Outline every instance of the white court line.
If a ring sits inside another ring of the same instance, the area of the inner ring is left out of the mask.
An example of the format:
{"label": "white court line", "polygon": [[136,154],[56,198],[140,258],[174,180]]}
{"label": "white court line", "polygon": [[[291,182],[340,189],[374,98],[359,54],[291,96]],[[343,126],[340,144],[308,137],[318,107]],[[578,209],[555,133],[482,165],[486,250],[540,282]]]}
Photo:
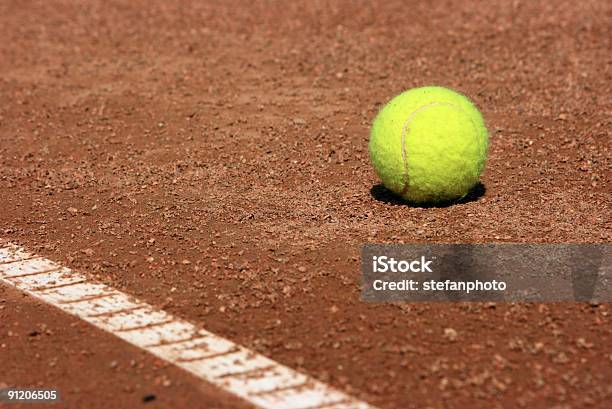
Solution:
{"label": "white court line", "polygon": [[351,397],[323,383],[196,326],[190,322],[176,318],[165,312],[101,283],[97,283],[82,275],[47,259],[33,255],[12,244],[3,244],[0,240],[0,281],[17,288],[68,313],[76,316],[160,358],[186,370],[198,377],[223,389],[262,409],[376,409],[375,407]]}

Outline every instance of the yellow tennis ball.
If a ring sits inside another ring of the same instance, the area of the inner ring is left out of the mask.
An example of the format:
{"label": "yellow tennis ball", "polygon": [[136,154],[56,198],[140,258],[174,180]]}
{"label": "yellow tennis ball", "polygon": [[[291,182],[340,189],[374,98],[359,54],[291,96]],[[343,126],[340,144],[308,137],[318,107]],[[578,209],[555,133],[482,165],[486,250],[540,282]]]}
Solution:
{"label": "yellow tennis ball", "polygon": [[376,171],[386,188],[408,201],[418,203],[450,201],[462,198],[476,185],[485,166],[488,147],[488,133],[482,116],[473,103],[463,95],[447,88],[431,86],[411,89],[395,97],[382,108],[374,120],[370,135],[369,146],[370,158]]}

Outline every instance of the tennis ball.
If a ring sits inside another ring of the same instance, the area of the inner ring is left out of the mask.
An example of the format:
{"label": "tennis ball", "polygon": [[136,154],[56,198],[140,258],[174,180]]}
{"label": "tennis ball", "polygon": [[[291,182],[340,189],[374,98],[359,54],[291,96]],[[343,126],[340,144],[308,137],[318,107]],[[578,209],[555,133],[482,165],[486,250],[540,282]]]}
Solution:
{"label": "tennis ball", "polygon": [[395,97],[382,108],[374,120],[370,135],[369,146],[370,158],[377,173],[386,188],[408,201],[418,203],[432,203],[456,200],[465,196],[476,185],[485,166],[488,146],[488,133],[480,112],[468,98],[461,94],[446,88],[429,86],[409,90]]}

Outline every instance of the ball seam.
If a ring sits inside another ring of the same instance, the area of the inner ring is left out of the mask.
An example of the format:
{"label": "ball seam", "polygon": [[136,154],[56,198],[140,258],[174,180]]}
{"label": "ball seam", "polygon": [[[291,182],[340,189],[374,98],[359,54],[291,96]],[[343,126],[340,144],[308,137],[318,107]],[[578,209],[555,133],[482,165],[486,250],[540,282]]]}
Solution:
{"label": "ball seam", "polygon": [[[468,118],[474,129],[477,136],[478,134],[478,128],[468,113],[458,105],[447,102],[441,102],[435,101],[420,107],[414,111],[410,113],[403,125],[402,130],[401,147],[404,178],[402,178],[403,182],[403,187],[400,193],[402,197],[408,192],[409,186],[409,176],[407,155],[406,148],[406,139],[410,123],[418,113],[435,106],[448,106],[455,109],[463,114]],[[479,142],[479,150],[482,151],[481,145]]]}

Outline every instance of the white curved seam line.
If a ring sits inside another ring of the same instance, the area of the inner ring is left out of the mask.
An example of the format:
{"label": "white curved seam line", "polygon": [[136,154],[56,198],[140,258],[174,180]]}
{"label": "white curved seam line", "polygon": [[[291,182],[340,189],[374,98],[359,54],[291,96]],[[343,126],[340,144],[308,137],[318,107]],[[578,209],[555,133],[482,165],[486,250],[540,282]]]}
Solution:
{"label": "white curved seam line", "polygon": [[[474,130],[480,140],[481,137],[478,133],[478,129],[470,115],[458,105],[447,102],[431,102],[410,113],[410,114],[404,123],[402,130],[402,137],[401,141],[402,149],[402,160],[404,173],[403,182],[403,187],[401,193],[403,195],[408,192],[409,175],[406,148],[406,138],[409,125],[416,115],[421,112],[434,106],[449,106],[464,114],[469,120],[472,125]],[[482,144],[478,143],[479,149],[482,157]]]}

